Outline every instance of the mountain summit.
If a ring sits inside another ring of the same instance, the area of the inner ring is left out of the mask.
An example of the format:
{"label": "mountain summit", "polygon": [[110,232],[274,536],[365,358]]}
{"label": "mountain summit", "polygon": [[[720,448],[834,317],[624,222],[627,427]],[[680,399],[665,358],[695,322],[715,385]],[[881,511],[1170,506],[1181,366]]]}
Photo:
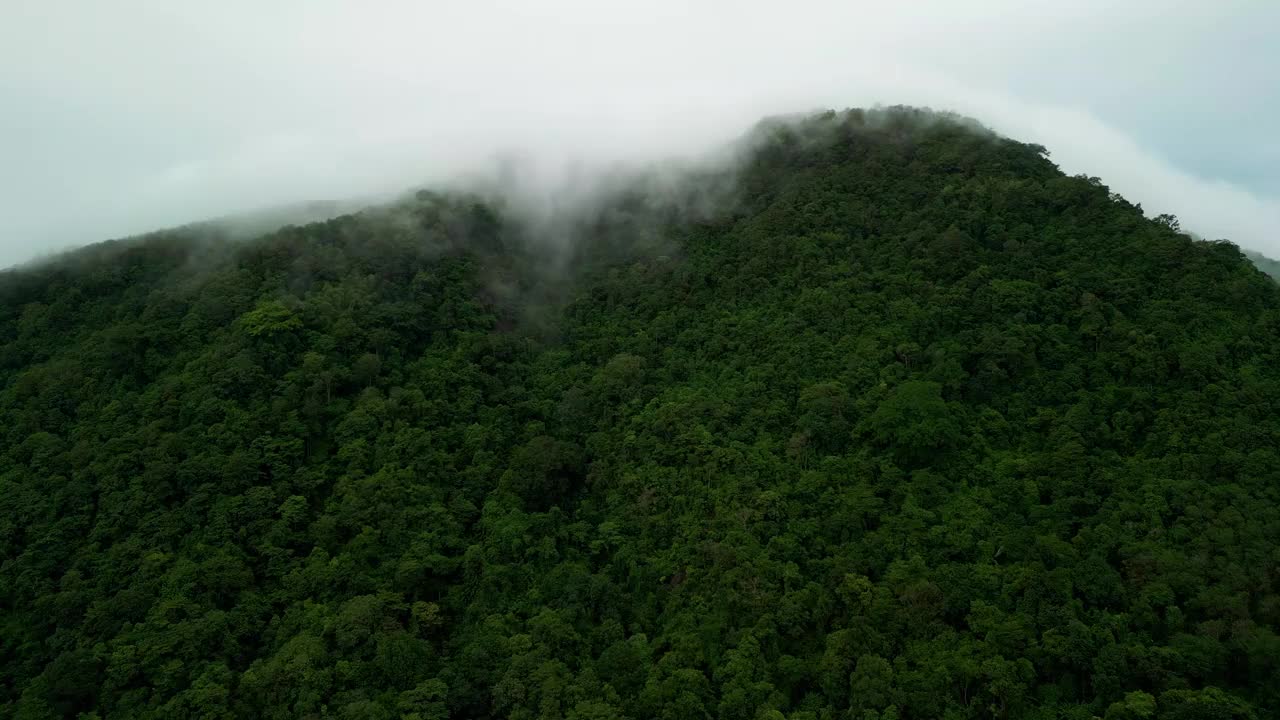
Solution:
{"label": "mountain summit", "polygon": [[897,107],[764,121],[724,164],[619,177],[576,201],[543,208],[495,192],[413,194],[396,203],[236,242],[188,229],[104,244],[0,275],[0,709],[13,718],[430,718],[603,719],[1264,718],[1280,710],[1280,290],[1230,243],[1198,241],[1115,195],[1097,178],[1064,176],[1042,148],[999,137],[963,119]]}

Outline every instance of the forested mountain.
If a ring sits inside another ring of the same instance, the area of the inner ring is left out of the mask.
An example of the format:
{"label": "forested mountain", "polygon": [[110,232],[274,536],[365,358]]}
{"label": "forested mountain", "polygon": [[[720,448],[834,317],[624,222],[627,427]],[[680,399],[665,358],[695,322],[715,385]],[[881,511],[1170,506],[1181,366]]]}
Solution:
{"label": "forested mountain", "polygon": [[1000,138],[955,118],[898,108],[762,123],[734,166],[615,188],[570,218],[536,224],[497,198],[422,192],[399,203],[230,244],[179,231],[100,245],[0,276],[0,714],[17,718],[466,718],[899,720],[945,718],[1266,719],[1280,710],[1280,289],[1229,243],[1197,241],[1113,194],[1096,178],[1064,176],[1040,147]]}

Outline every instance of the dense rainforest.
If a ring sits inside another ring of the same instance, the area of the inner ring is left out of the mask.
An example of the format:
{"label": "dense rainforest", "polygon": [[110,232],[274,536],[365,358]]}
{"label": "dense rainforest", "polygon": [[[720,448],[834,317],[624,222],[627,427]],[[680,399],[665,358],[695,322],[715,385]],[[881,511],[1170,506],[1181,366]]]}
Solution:
{"label": "dense rainforest", "polygon": [[393,204],[236,241],[180,230],[102,244],[0,275],[0,714],[16,718],[666,719],[915,720],[942,718],[1258,720],[1280,714],[1280,289],[1229,242],[1197,240],[1113,193],[1097,178],[1065,176],[1041,147],[1002,138],[957,118],[897,107],[762,122],[729,165],[613,187],[569,217],[532,219],[515,204],[484,194],[419,192]]}

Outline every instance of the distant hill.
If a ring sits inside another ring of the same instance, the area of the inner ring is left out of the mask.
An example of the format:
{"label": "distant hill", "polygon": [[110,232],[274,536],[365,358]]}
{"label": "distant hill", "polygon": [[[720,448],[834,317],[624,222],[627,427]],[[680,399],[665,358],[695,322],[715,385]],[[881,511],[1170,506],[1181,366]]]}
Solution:
{"label": "distant hill", "polygon": [[1267,718],[1280,710],[1280,290],[1232,243],[1195,240],[1116,195],[1097,178],[1064,176],[1041,147],[999,137],[961,118],[896,107],[774,119],[755,128],[729,164],[637,173],[550,209],[495,195],[418,192],[397,201],[303,225],[275,216],[236,241],[191,227],[105,244],[0,275],[0,715],[18,718],[559,718],[588,719]]}
{"label": "distant hill", "polygon": [[1262,271],[1274,279],[1280,280],[1280,262],[1267,257],[1260,253],[1249,251],[1245,251],[1245,255]]}
{"label": "distant hill", "polygon": [[328,220],[335,217],[356,212],[375,203],[377,198],[333,200],[289,204],[221,217],[186,227],[220,228],[236,238],[246,238],[264,234],[288,225],[302,225]]}

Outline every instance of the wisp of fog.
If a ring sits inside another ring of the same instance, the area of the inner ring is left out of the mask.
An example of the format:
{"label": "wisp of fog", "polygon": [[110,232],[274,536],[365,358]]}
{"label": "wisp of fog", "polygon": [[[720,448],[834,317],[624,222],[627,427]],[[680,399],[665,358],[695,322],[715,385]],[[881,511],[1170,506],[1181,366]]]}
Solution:
{"label": "wisp of fog", "polygon": [[1280,145],[1269,128],[1280,107],[1280,91],[1267,75],[1280,56],[1270,38],[1280,26],[1280,5],[1246,0],[1048,4],[992,0],[976,3],[719,2],[514,2],[350,4],[331,0],[283,0],[267,4],[235,0],[205,5],[80,0],[72,3],[0,3],[0,265],[59,249],[197,220],[314,202],[386,197],[410,187],[452,184],[506,167],[525,174],[506,178],[547,209],[596,188],[603,169],[702,154],[739,136],[763,115],[907,103],[970,115],[1006,136],[1047,146],[1065,172],[1095,175],[1152,214],[1177,213],[1187,229],[1274,255],[1280,254]]}

